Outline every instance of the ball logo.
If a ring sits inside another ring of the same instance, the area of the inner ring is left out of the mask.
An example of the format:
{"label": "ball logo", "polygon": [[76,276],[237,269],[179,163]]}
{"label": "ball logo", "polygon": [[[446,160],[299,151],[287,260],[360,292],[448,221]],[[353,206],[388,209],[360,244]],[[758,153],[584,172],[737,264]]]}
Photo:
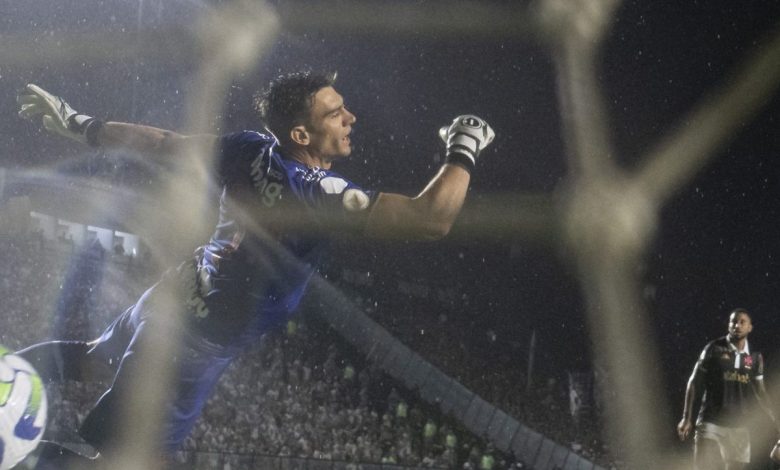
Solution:
{"label": "ball logo", "polygon": [[0,345],[0,469],[5,470],[10,468],[23,459],[37,446],[44,432],[47,414],[47,404],[45,390],[41,378],[29,363],[21,357],[11,353]]}
{"label": "ball logo", "polygon": [[481,125],[480,121],[476,118],[472,116],[466,116],[461,119],[461,124],[465,126],[475,128],[479,128]]}

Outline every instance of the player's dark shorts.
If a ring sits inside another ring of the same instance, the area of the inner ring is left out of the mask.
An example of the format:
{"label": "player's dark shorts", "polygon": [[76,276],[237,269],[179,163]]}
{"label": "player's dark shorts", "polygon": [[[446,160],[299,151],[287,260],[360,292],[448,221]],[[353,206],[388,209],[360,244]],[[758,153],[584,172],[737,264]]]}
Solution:
{"label": "player's dark shorts", "polygon": [[154,340],[171,341],[179,340],[179,346],[168,359],[173,361],[174,378],[170,383],[175,384],[164,431],[163,451],[173,452],[178,449],[189,433],[220,376],[240,351],[235,347],[225,347],[211,343],[171,320],[177,309],[161,308],[167,287],[174,286],[169,275],[144,293],[135,305],[116,318],[95,343],[89,353],[115,366],[116,370],[112,386],[99,400],[86,418],[79,432],[85,440],[99,450],[103,451],[118,444],[119,439],[126,436],[127,424],[120,422],[125,415],[123,408],[128,402],[128,398],[138,385],[137,380],[143,376],[144,367],[142,350]]}

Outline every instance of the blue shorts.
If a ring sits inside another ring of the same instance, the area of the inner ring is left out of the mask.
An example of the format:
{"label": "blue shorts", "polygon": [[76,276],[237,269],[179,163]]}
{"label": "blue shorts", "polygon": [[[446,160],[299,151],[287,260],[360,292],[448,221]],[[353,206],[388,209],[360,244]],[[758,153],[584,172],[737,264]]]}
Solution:
{"label": "blue shorts", "polygon": [[177,276],[168,276],[153,286],[142,295],[136,304],[117,317],[93,344],[88,354],[116,368],[112,385],[100,398],[87,416],[78,433],[89,443],[101,451],[115,447],[123,435],[122,430],[128,427],[121,422],[124,416],[122,408],[128,401],[128,394],[133,392],[139,370],[143,371],[143,356],[139,354],[150,341],[159,340],[169,341],[179,339],[179,346],[169,359],[174,363],[173,388],[170,401],[167,405],[168,415],[164,422],[164,437],[160,450],[164,452],[176,452],[189,434],[219,378],[232,361],[241,351],[237,348],[216,345],[193,333],[186,326],[186,318],[172,324],[168,321],[177,309],[160,308],[160,299],[165,289],[175,286]]}

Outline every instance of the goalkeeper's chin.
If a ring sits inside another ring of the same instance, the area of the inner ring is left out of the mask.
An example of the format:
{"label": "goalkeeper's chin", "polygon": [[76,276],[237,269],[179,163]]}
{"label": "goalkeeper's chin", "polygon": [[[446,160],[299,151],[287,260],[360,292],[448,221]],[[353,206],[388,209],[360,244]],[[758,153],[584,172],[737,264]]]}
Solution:
{"label": "goalkeeper's chin", "polygon": [[352,146],[350,136],[346,136],[340,140],[340,156],[344,158],[349,156],[352,152]]}

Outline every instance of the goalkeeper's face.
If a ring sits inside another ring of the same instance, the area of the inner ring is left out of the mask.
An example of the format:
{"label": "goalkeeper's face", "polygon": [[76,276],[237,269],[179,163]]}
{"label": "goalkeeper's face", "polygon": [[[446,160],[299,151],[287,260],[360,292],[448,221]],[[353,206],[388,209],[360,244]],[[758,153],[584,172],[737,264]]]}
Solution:
{"label": "goalkeeper's face", "polygon": [[350,133],[357,118],[345,107],[343,97],[332,87],[324,87],[314,94],[309,121],[306,126],[309,136],[309,149],[310,153],[328,160],[332,160],[348,156],[351,152],[351,146]]}

